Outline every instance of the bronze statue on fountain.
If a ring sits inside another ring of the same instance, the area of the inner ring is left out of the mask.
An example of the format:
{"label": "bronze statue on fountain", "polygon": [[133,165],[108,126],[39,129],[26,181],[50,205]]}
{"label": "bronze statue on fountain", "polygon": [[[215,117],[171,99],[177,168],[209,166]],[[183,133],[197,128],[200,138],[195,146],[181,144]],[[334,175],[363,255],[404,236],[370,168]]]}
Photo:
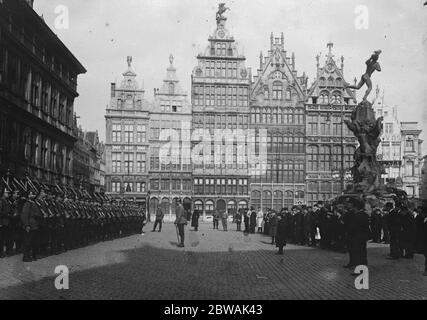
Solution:
{"label": "bronze statue on fountain", "polygon": [[357,86],[352,86],[346,85],[346,88],[359,89],[366,83],[368,87],[362,102],[357,107],[352,114],[351,121],[345,120],[347,126],[354,134],[358,139],[360,147],[356,150],[354,157],[355,164],[352,169],[353,183],[353,190],[350,190],[349,193],[361,193],[365,195],[370,194],[380,190],[380,181],[383,170],[381,164],[377,162],[377,150],[380,143],[383,126],[383,117],[376,119],[372,105],[367,99],[372,89],[371,75],[376,71],[382,71],[378,61],[381,50],[378,50],[366,61],[367,69],[360,82]]}

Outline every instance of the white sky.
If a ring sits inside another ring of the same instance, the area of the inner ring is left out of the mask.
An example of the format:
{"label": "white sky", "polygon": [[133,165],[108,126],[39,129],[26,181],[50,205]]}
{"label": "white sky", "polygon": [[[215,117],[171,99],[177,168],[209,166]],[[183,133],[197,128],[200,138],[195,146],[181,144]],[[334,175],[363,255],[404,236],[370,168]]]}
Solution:
{"label": "white sky", "polygon": [[[335,58],[345,57],[345,77],[347,82],[353,82],[354,77],[360,78],[366,69],[364,63],[375,49],[384,51],[379,60],[384,72],[373,74],[374,87],[378,84],[385,93],[386,104],[398,106],[400,121],[419,121],[425,142],[423,148],[427,154],[427,92],[427,6],[423,6],[424,0],[241,0],[225,1],[230,9],[225,15],[228,19],[226,26],[237,41],[255,75],[261,49],[264,53],[269,49],[270,33],[280,36],[280,31],[285,33],[285,51],[295,52],[297,69],[300,76],[305,70],[311,85],[316,71],[316,54],[322,53],[321,64],[327,51],[326,44],[333,41]],[[85,130],[99,130],[101,139],[105,141],[105,108],[109,101],[111,82],[120,82],[122,73],[127,69],[126,56],[133,55],[133,68],[138,74],[139,83],[144,83],[146,97],[150,102],[153,98],[153,88],[160,87],[168,65],[168,57],[172,52],[183,89],[191,93],[191,72],[197,64],[196,55],[205,50],[208,43],[207,39],[216,27],[215,16],[219,0],[35,0],[35,9],[89,71],[78,79],[78,90],[81,96],[75,100],[75,110],[80,117],[79,121]],[[66,5],[69,9],[70,29],[54,29],[55,8],[59,5]],[[355,8],[359,5],[365,5],[369,10],[369,30],[356,30],[355,25]]]}

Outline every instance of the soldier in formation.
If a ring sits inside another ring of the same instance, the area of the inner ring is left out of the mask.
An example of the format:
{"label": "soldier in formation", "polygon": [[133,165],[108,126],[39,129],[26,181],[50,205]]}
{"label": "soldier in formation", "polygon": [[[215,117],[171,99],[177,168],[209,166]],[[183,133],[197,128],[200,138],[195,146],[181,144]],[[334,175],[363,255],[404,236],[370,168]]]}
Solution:
{"label": "soldier in formation", "polygon": [[56,255],[66,251],[90,245],[102,241],[106,241],[141,233],[145,220],[144,208],[132,203],[118,203],[101,196],[91,196],[87,193],[77,192],[57,186],[53,187],[31,182],[25,184],[16,179],[2,179],[0,186],[0,257],[23,253],[23,261],[28,262],[43,258],[50,255]]}

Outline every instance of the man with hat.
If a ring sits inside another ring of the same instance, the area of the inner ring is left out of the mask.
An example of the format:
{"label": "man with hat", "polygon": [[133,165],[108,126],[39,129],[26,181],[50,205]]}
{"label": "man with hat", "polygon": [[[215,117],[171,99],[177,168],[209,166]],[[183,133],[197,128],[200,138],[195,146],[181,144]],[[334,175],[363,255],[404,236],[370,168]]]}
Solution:
{"label": "man with hat", "polygon": [[[22,197],[20,191],[17,189],[15,189],[12,194],[12,197],[10,202],[11,204],[12,215],[10,219],[10,225],[9,229],[11,235],[10,242],[6,244],[7,248],[11,255],[15,252],[16,253],[21,253],[22,249],[22,240],[23,232],[20,218],[25,201],[26,201],[24,197]],[[12,250],[15,245],[15,251]]]}
{"label": "man with hat", "polygon": [[349,256],[349,262],[344,268],[354,268],[361,265],[368,266],[367,255],[367,242],[370,236],[369,221],[369,216],[364,210],[365,206],[362,200],[356,199],[349,199],[345,206],[345,211],[341,221],[343,221],[347,240]]}
{"label": "man with hat", "polygon": [[34,261],[40,258],[39,254],[39,222],[42,218],[42,214],[39,207],[35,201],[36,196],[34,190],[30,190],[28,193],[27,201],[25,202],[21,216],[22,225],[24,229],[23,244],[23,262],[29,262]]}
{"label": "man with hat", "polygon": [[182,203],[181,199],[178,199],[177,202],[176,217],[175,224],[177,228],[179,236],[179,242],[178,247],[184,247],[185,233],[185,225],[187,225],[187,221],[185,211],[182,205]]}
{"label": "man with hat", "polygon": [[0,259],[5,257],[4,247],[5,248],[8,241],[8,236],[10,236],[9,227],[9,221],[11,213],[11,207],[9,201],[10,191],[7,187],[3,187],[0,196],[1,196],[0,201]]}

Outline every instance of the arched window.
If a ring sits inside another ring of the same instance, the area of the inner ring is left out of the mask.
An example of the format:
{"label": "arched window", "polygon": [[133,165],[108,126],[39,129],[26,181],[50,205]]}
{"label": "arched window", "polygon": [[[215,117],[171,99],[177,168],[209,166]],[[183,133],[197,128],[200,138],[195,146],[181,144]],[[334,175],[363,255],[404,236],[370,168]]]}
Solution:
{"label": "arched window", "polygon": [[329,93],[325,91],[320,94],[319,103],[322,104],[326,105],[329,104]]}
{"label": "arched window", "polygon": [[273,84],[273,99],[276,100],[282,100],[283,86],[283,84],[279,81],[275,81]]}
{"label": "arched window", "polygon": [[214,206],[214,202],[212,200],[208,200],[207,202],[206,200],[205,206],[205,210],[206,216],[212,216],[214,212],[215,208]]}
{"label": "arched window", "polygon": [[331,98],[331,103],[334,104],[341,104],[341,94],[337,93],[333,93],[333,94]]}
{"label": "arched window", "polygon": [[[159,205],[159,200],[156,198],[151,198],[149,204],[149,210],[150,214],[155,214]],[[116,190],[118,191],[113,190],[113,192],[120,192],[120,190]]]}
{"label": "arched window", "polygon": [[286,100],[291,100],[291,90],[292,89],[288,88],[286,90]]}
{"label": "arched window", "polygon": [[203,211],[203,202],[200,200],[198,200],[194,202],[194,210]]}
{"label": "arched window", "polygon": [[267,210],[272,208],[272,193],[269,191],[263,191],[262,196],[262,208],[265,213]]}
{"label": "arched window", "polygon": [[227,205],[227,211],[229,215],[235,215],[237,211],[237,205],[236,201],[232,200],[230,200]]}
{"label": "arched window", "polygon": [[170,213],[170,200],[167,198],[163,198],[161,203],[161,207],[164,214],[167,215],[165,214],[169,215]]}
{"label": "arched window", "polygon": [[244,209],[248,208],[248,204],[247,201],[243,200],[241,201],[240,201],[238,205],[238,209]]}
{"label": "arched window", "polygon": [[169,94],[174,94],[175,91],[175,87],[174,83],[170,82],[172,83],[169,83]]}

